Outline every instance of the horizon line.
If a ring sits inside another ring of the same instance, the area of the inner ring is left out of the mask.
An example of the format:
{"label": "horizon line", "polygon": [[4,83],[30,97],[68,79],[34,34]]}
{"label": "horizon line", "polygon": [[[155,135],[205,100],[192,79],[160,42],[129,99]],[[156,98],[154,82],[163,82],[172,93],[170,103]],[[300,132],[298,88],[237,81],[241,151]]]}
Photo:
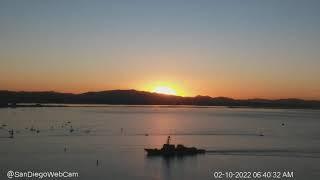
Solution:
{"label": "horizon line", "polygon": [[35,93],[43,93],[45,92],[50,93],[48,92],[54,93],[69,94],[78,95],[88,93],[106,92],[109,91],[132,91],[148,93],[162,95],[166,96],[170,96],[186,98],[194,98],[199,96],[203,97],[218,98],[227,98],[235,100],[272,100],[270,101],[279,100],[294,100],[313,101],[320,101],[320,97],[319,99],[315,98],[311,99],[299,98],[294,97],[286,98],[264,98],[260,97],[246,98],[235,98],[227,96],[219,96],[201,95],[199,94],[194,96],[190,96],[174,95],[160,93],[143,90],[131,89],[113,89],[94,91],[88,91],[76,93],[69,92],[65,92],[52,90],[35,90],[37,91],[29,90],[11,90],[5,89],[7,90],[0,89],[0,92],[4,91],[11,92],[16,92]]}

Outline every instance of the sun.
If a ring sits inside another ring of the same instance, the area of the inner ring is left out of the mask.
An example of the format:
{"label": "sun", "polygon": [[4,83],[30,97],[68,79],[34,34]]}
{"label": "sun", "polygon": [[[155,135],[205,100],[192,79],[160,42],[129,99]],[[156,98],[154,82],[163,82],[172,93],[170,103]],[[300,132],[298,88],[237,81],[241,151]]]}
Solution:
{"label": "sun", "polygon": [[159,86],[155,87],[152,91],[153,92],[162,94],[173,95],[177,95],[177,92],[173,89],[167,86]]}
{"label": "sun", "polygon": [[187,93],[186,93],[185,89],[180,86],[179,83],[171,81],[167,81],[154,80],[147,82],[143,81],[139,86],[142,88],[137,88],[143,91],[151,92],[156,93],[169,95],[182,96],[186,96]]}

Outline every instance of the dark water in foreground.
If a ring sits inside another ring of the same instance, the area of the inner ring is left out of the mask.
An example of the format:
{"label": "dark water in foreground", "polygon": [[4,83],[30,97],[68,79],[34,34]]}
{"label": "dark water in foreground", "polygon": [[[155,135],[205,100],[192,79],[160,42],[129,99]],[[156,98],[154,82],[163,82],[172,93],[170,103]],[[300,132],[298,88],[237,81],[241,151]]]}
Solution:
{"label": "dark water in foreground", "polygon": [[[139,180],[160,179],[215,179],[212,172],[219,171],[245,171],[249,172],[274,171],[293,171],[295,178],[286,179],[320,179],[320,110],[247,109],[209,108],[180,107],[178,108],[153,106],[143,107],[132,107],[112,106],[110,107],[80,107],[58,108],[32,108],[0,109],[0,125],[5,125],[0,130],[0,166],[1,170],[0,179],[5,179],[8,170],[19,171],[63,171],[78,172],[80,177],[66,179],[135,179]],[[165,141],[167,135],[172,135],[172,143],[176,143],[203,148],[210,151],[204,155],[180,158],[147,157],[142,148],[149,147],[155,147],[160,148]],[[16,131],[15,138],[9,140],[7,131],[12,128]],[[30,128],[41,131],[39,133],[30,130]]]}

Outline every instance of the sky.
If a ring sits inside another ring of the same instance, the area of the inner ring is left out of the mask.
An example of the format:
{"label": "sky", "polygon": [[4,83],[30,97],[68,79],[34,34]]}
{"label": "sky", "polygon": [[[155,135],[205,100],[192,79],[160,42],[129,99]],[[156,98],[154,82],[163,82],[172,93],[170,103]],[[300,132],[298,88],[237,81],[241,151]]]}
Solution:
{"label": "sky", "polygon": [[320,1],[314,0],[186,0],[116,0],[112,1],[82,0],[0,0],[0,89],[23,91],[53,91],[79,93],[89,91],[97,91],[115,89],[133,89],[149,91],[158,86],[167,86],[175,90],[178,95],[186,96],[207,95],[215,97],[224,96],[243,99],[252,98],[267,98],[271,99],[286,98],[320,99]]}

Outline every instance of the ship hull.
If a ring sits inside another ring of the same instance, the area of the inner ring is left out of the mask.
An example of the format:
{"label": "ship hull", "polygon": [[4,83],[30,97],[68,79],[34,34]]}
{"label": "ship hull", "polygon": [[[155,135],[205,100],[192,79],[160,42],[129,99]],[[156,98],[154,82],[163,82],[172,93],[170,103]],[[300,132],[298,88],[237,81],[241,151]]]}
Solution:
{"label": "ship hull", "polygon": [[204,154],[205,152],[205,150],[201,149],[187,148],[189,149],[180,150],[168,151],[160,149],[145,149],[145,152],[146,150],[148,156],[184,156],[189,155]]}

